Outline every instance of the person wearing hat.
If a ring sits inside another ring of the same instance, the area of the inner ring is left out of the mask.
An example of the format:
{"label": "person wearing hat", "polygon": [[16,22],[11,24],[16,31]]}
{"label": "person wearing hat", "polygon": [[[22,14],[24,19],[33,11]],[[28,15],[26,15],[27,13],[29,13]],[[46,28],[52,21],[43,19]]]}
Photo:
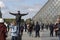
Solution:
{"label": "person wearing hat", "polygon": [[4,26],[4,21],[1,17],[0,19],[0,40],[6,40],[7,34],[6,36],[7,29],[5,25]]}

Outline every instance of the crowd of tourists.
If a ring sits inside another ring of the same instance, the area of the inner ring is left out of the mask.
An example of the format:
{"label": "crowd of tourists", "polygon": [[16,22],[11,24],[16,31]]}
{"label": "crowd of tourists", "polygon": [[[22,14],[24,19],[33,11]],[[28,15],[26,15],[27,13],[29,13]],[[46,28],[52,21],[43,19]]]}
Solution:
{"label": "crowd of tourists", "polygon": [[[58,35],[59,39],[60,40],[60,19],[59,17],[55,23],[46,24],[42,23],[40,24],[37,20],[36,24],[34,23],[21,23],[20,26],[20,35],[23,36],[23,33],[24,31],[28,33],[26,34],[29,34],[30,37],[34,35],[32,34],[34,30],[35,34],[35,37],[40,37],[40,32],[43,31],[45,30],[43,29],[50,30],[50,37],[53,37],[54,35],[53,35],[55,31],[55,34],[56,38]],[[5,39],[9,36],[7,35],[10,29],[11,29],[11,38],[12,36],[11,40],[18,40],[18,28],[16,24],[16,21],[12,21],[11,23],[6,23],[5,24],[4,19],[0,18],[0,40],[7,40]]]}

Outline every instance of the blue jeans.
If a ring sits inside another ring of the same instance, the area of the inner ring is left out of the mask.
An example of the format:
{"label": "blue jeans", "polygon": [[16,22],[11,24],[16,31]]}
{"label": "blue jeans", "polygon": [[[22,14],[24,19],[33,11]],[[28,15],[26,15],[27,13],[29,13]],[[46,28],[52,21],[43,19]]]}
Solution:
{"label": "blue jeans", "polygon": [[12,39],[10,40],[17,40],[17,37],[16,36],[12,36]]}

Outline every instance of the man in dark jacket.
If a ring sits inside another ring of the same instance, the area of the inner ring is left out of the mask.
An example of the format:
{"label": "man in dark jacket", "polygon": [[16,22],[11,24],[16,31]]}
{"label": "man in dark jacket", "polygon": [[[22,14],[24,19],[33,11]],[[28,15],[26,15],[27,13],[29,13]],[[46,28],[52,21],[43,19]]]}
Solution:
{"label": "man in dark jacket", "polygon": [[54,37],[53,36],[53,32],[54,28],[53,26],[55,25],[51,23],[49,26],[50,30],[50,36]]}
{"label": "man in dark jacket", "polygon": [[25,22],[25,33],[27,30],[27,24]]}
{"label": "man in dark jacket", "polygon": [[40,37],[39,30],[40,32],[40,26],[38,22],[36,22],[35,31],[35,37],[38,37],[36,36]]}

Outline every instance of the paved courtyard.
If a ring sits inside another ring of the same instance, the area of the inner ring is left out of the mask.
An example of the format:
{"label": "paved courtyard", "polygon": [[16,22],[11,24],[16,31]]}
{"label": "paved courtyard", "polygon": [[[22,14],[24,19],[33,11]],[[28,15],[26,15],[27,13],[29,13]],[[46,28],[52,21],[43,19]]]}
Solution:
{"label": "paved courtyard", "polygon": [[[50,37],[49,34],[49,30],[45,30],[41,32],[40,30],[40,37],[35,38],[37,37],[35,37],[35,33],[33,32],[32,36],[29,36],[27,32],[24,32],[22,39],[23,40],[58,40],[58,37],[53,36],[55,37]],[[11,40],[10,31],[9,33],[9,37],[8,35],[7,40]]]}

